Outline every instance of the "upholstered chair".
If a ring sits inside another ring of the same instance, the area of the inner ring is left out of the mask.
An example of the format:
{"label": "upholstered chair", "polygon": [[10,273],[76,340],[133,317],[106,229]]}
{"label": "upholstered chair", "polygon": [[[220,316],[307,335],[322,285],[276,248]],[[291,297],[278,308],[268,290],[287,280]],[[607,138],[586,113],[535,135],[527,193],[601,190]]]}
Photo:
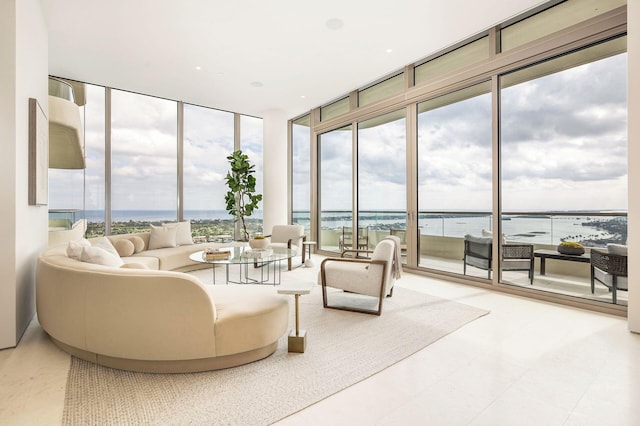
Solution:
{"label": "upholstered chair", "polygon": [[[321,264],[319,280],[322,286],[324,307],[329,308],[380,315],[382,310],[382,304],[384,297],[392,297],[395,280],[400,277],[401,266],[400,261],[400,245],[391,236],[380,241],[373,250],[352,250],[353,252],[370,253],[370,258],[326,258]],[[328,296],[327,287],[344,290],[345,292],[377,297],[379,306],[375,310],[352,306],[343,306],[331,305]]]}
{"label": "upholstered chair", "polygon": [[[302,243],[307,240],[304,234],[304,226],[298,225],[277,225],[273,226],[271,235],[266,237],[270,237],[271,241],[270,248],[286,248],[291,249],[294,253],[294,257],[302,254],[302,263],[304,266],[305,260],[305,251]],[[288,258],[288,270],[292,270],[292,258]]]}

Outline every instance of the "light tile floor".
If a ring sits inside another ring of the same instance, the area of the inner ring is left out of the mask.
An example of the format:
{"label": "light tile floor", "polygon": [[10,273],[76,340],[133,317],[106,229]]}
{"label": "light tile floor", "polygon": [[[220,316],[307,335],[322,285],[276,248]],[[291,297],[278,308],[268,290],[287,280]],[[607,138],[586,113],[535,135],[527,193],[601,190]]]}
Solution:
{"label": "light tile floor", "polygon": [[[640,335],[628,333],[626,319],[522,298],[406,273],[397,285],[491,310],[490,314],[465,326],[410,357],[365,380],[280,421],[279,425],[578,425],[640,425]],[[51,344],[34,319],[17,348],[0,351],[0,425],[60,425],[69,357]],[[315,280],[321,257],[314,255],[315,268],[301,268],[283,274],[283,282],[291,280]],[[211,274],[199,274],[205,279]]]}

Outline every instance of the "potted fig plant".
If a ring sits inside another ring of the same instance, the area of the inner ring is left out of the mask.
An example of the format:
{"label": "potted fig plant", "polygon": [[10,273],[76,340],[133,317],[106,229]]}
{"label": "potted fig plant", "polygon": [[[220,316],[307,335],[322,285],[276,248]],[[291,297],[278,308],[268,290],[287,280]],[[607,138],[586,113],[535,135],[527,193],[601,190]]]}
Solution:
{"label": "potted fig plant", "polygon": [[225,194],[226,209],[229,214],[234,217],[234,222],[241,224],[241,237],[237,240],[248,241],[249,239],[245,218],[251,216],[258,207],[259,203],[262,199],[262,194],[257,194],[256,189],[255,166],[250,161],[247,155],[240,150],[236,150],[230,155],[226,157],[229,162],[230,168],[226,176],[226,183],[229,191]]}

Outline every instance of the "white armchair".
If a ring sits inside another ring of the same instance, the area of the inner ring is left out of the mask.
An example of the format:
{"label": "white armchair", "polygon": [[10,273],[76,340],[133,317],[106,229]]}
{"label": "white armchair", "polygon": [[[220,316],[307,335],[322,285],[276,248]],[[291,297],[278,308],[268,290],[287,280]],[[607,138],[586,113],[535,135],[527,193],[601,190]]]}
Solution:
{"label": "white armchair", "polygon": [[[371,253],[371,257],[367,259],[361,258],[327,258],[321,263],[320,278],[323,294],[323,303],[325,308],[344,310],[379,315],[381,314],[383,298],[392,296],[395,280],[400,277],[401,268],[400,259],[400,246],[396,237],[388,237],[379,242],[373,251],[367,250],[351,250],[355,252],[362,252]],[[333,306],[329,304],[327,287],[341,289],[347,292],[360,294],[378,298],[377,310],[345,306]]]}
{"label": "white armchair", "polygon": [[[306,237],[304,234],[304,226],[298,225],[276,225],[272,227],[272,232],[270,236],[271,241],[270,248],[286,248],[291,249],[294,253],[294,257],[301,254],[302,256],[302,263],[304,266],[305,260],[305,253],[302,242],[306,241]],[[292,270],[292,258],[288,258],[288,270]]]}

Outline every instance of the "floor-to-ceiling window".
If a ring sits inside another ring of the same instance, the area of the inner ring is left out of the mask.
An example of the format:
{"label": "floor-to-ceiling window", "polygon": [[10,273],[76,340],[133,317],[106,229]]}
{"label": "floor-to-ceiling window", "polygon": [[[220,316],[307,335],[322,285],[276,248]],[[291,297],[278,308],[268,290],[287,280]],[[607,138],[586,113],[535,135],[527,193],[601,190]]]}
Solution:
{"label": "floor-to-ceiling window", "polygon": [[84,147],[86,166],[84,170],[49,169],[49,204],[51,229],[62,229],[69,226],[73,222],[83,218],[87,220],[87,236],[105,235],[105,124],[104,120],[105,90],[100,86],[85,84],[84,89],[85,104],[79,107],[84,137]]}
{"label": "floor-to-ceiling window", "polygon": [[[248,155],[249,159],[255,167],[256,187],[256,192],[263,195],[263,184],[264,180],[263,165],[263,119],[245,115],[240,115],[240,146],[243,152]],[[253,212],[252,216],[246,219],[247,228],[248,232],[252,235],[263,232],[262,222],[263,214],[263,204],[261,201],[258,208]]]}
{"label": "floor-to-ceiling window", "polygon": [[105,88],[100,86],[85,84],[86,103],[84,107],[85,127],[85,148],[86,162],[84,192],[84,204],[87,222],[87,236],[105,235],[105,187]]}
{"label": "floor-to-ceiling window", "polygon": [[358,228],[353,237],[353,243],[357,239],[359,248],[372,249],[378,241],[391,234],[398,236],[406,247],[406,169],[406,125],[405,110],[403,109],[358,123],[358,148],[357,152],[358,172]]}
{"label": "floor-to-ceiling window", "polygon": [[311,235],[311,195],[311,179],[310,168],[311,164],[310,133],[310,115],[306,115],[293,121],[291,130],[292,134],[292,153],[291,168],[292,190],[292,223],[305,226],[305,235]]}
{"label": "floor-to-ceiling window", "polygon": [[[508,74],[501,78],[501,147],[503,231],[508,241],[532,244],[536,250],[556,251],[557,245],[563,242],[574,242],[584,246],[588,256],[589,249],[606,248],[607,244],[626,244],[627,234],[626,218],[627,204],[627,134],[626,83],[627,61],[625,36]],[[610,301],[611,297],[608,287],[596,283],[591,297],[589,263],[553,259],[545,261],[545,271],[535,270],[534,288]],[[503,271],[503,282],[530,286],[527,274]],[[617,301],[624,301],[627,293],[620,293]]]}
{"label": "floor-to-ceiling window", "polygon": [[[80,108],[84,126],[86,166],[85,171],[67,171],[51,169],[50,174],[51,210],[75,211],[76,219],[84,217],[88,220],[87,236],[147,231],[150,223],[156,224],[184,219],[192,221],[192,234],[198,242],[233,238],[234,228],[233,218],[225,211],[224,196],[226,192],[225,177],[229,167],[226,157],[232,153],[237,144],[248,154],[255,165],[258,193],[263,187],[262,156],[263,152],[262,119],[130,92],[84,83],[86,104]],[[262,231],[262,210],[258,209],[249,221],[251,233]],[[182,156],[178,147],[179,118],[182,114]],[[179,188],[178,164],[182,162],[182,184]],[[106,225],[106,217],[111,217],[110,228]],[[178,208],[180,198],[183,206]]]}
{"label": "floor-to-ceiling window", "polygon": [[[465,235],[481,236],[491,231],[492,191],[492,120],[490,84],[486,82],[418,104],[418,159],[417,163],[418,185],[419,266],[449,272],[464,273],[463,256]],[[469,267],[466,273],[472,276],[487,277],[487,271]]]}
{"label": "floor-to-ceiling window", "polygon": [[319,156],[319,213],[320,220],[319,247],[325,250],[338,251],[343,244],[343,232],[354,224],[352,211],[353,201],[353,171],[352,126],[346,126],[319,136],[318,146]]}
{"label": "floor-to-ceiling window", "polygon": [[227,156],[234,150],[234,114],[227,112],[193,105],[184,104],[183,186],[184,220],[190,220],[193,235],[199,241],[212,241],[216,239],[222,239],[224,235],[233,235],[233,219],[225,210],[224,196],[226,192],[225,179],[228,168]]}
{"label": "floor-to-ceiling window", "polygon": [[177,103],[173,101],[116,90],[112,90],[111,105],[112,130],[111,157],[111,204],[112,208],[111,229],[113,234],[131,232],[137,229],[148,230],[149,223],[158,223],[177,220]]}
{"label": "floor-to-ceiling window", "polygon": [[[310,204],[319,206],[318,226],[322,250],[340,251],[345,227],[366,226],[366,220],[372,218],[368,202],[378,178],[369,173],[374,163],[365,161],[367,155],[375,155],[376,143],[364,144],[366,123],[373,116],[395,110],[409,111],[404,138],[411,162],[405,164],[407,227],[410,232],[407,267],[470,276],[473,282],[545,298],[539,291],[551,280],[555,299],[587,306],[597,306],[589,298],[611,303],[610,291],[596,282],[593,297],[589,285],[590,253],[611,244],[625,245],[626,239],[626,80],[626,1],[614,0],[602,6],[596,2],[569,1],[548,3],[413,64],[378,81],[389,86],[390,91],[378,90],[375,84],[358,89],[310,112],[320,118],[309,131],[319,136],[318,164],[311,163],[311,177],[318,176],[317,200],[312,192]],[[552,256],[541,269],[541,250],[557,253],[557,245],[564,240],[584,244],[587,253],[581,258],[558,259]],[[475,261],[466,256],[478,249],[488,257]],[[531,255],[525,259],[511,258],[521,247]],[[569,281],[581,280],[580,291],[569,291]],[[399,155],[378,160],[378,168],[396,159]],[[392,200],[395,193],[379,191],[382,198]],[[340,146],[339,157],[332,148]],[[351,235],[350,244],[359,239]],[[625,294],[618,295],[624,305]]]}

